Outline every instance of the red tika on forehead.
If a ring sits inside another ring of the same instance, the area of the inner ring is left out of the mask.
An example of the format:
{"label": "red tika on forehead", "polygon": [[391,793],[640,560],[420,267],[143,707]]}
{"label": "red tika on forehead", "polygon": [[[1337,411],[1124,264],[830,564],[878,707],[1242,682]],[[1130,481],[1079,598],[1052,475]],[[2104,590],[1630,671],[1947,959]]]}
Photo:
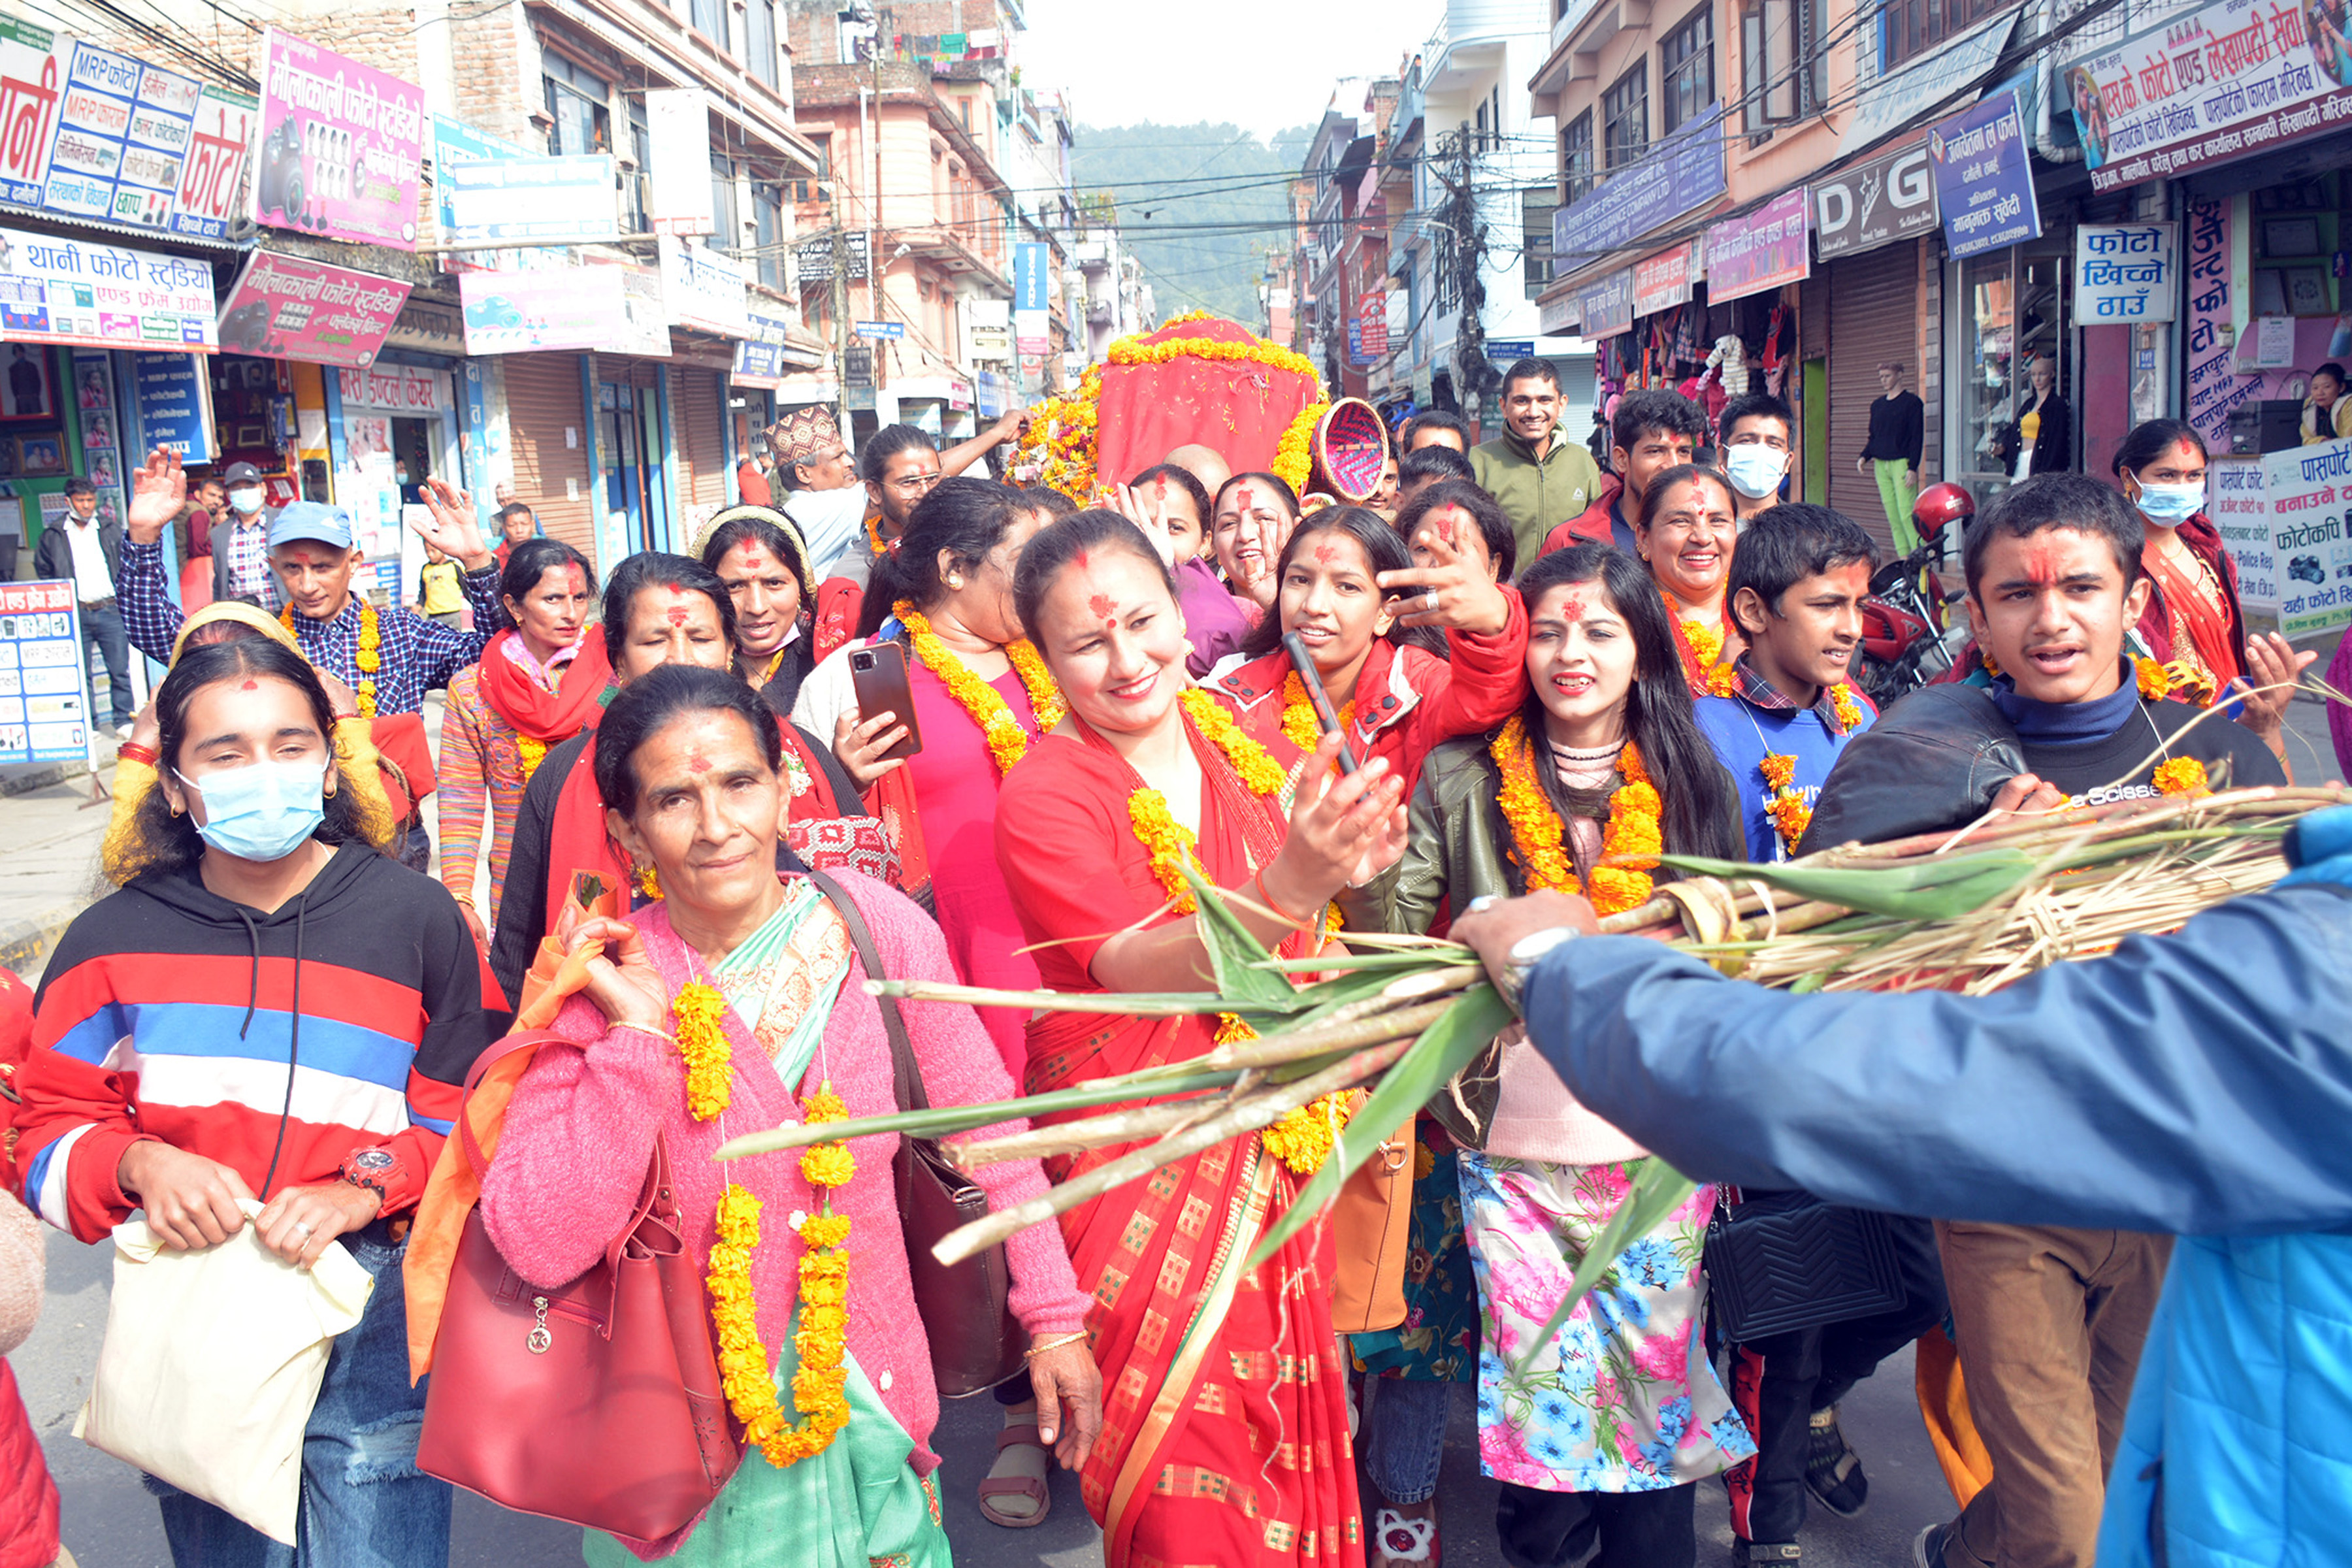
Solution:
{"label": "red tika on forehead", "polygon": [[1244,515],[1252,510],[1255,500],[1255,493],[1248,486],[1243,486],[1236,490],[1237,510]]}
{"label": "red tika on forehead", "polygon": [[741,559],[747,563],[757,563],[761,553],[761,545],[756,539],[746,538],[739,542],[737,549]]}
{"label": "red tika on forehead", "polygon": [[1322,566],[1329,568],[1341,554],[1340,547],[1335,540],[1326,537],[1317,542],[1313,548],[1314,558]]}
{"label": "red tika on forehead", "polygon": [[689,618],[689,612],[685,606],[674,605],[667,610],[667,616],[669,626],[683,627]]}
{"label": "red tika on forehead", "polygon": [[1562,602],[1561,614],[1563,619],[1571,624],[1580,622],[1584,618],[1586,608],[1585,603],[1581,596],[1572,594]]}
{"label": "red tika on forehead", "polygon": [[1114,603],[1108,595],[1097,593],[1089,596],[1087,603],[1089,608],[1095,615],[1104,618],[1106,629],[1115,628]]}
{"label": "red tika on forehead", "polygon": [[704,773],[710,770],[712,764],[709,760],[699,752],[696,752],[691,757],[688,764],[690,771],[698,774]]}
{"label": "red tika on forehead", "polygon": [[241,689],[247,691],[257,690],[258,687],[257,679],[247,679],[242,683]]}
{"label": "red tika on forehead", "polygon": [[2038,586],[2049,586],[2058,582],[2061,574],[2061,563],[2056,551],[2047,540],[2031,540],[2026,542],[2025,563],[2030,580]]}

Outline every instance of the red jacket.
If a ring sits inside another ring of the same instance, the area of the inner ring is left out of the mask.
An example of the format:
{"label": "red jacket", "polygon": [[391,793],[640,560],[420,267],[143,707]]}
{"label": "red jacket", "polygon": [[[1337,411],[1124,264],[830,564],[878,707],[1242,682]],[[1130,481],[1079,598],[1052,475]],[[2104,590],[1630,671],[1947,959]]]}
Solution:
{"label": "red jacket", "polygon": [[[1360,762],[1381,756],[1401,773],[1409,797],[1428,752],[1445,739],[1491,731],[1521,708],[1528,692],[1525,657],[1528,626],[1525,605],[1516,589],[1504,587],[1510,615],[1505,629],[1492,636],[1448,631],[1449,658],[1442,658],[1421,648],[1376,639],[1359,677],[1348,742]],[[1232,670],[1209,687],[1248,732],[1288,768],[1302,753],[1282,732],[1283,689],[1292,666],[1279,649]]]}
{"label": "red jacket", "polygon": [[[1555,527],[1544,539],[1543,552],[1547,554],[1587,541],[1605,544],[1613,542],[1612,511],[1623,489],[1622,479],[1613,474],[1605,475],[1596,500],[1583,512]],[[1518,563],[1518,570],[1523,573],[1529,563]]]}

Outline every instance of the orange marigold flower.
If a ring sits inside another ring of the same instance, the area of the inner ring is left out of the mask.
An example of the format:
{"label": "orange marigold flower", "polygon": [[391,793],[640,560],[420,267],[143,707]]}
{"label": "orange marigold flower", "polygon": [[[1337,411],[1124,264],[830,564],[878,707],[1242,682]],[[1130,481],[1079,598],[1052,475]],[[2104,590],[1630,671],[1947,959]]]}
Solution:
{"label": "orange marigold flower", "polygon": [[2172,758],[2159,764],[2155,771],[2153,782],[2158,792],[2165,795],[2188,796],[2210,793],[2209,776],[2204,764],[2194,757],[2182,756]]}

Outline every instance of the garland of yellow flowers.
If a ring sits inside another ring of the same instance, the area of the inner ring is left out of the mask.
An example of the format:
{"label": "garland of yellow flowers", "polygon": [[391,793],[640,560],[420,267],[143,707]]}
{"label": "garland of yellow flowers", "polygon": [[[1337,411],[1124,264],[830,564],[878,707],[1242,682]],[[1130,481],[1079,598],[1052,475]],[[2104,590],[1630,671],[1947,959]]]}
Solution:
{"label": "garland of yellow flowers", "polygon": [[[360,678],[354,692],[359,717],[373,718],[377,714],[375,677],[381,664],[381,632],[377,613],[372,603],[362,595],[353,595],[362,614],[355,663]],[[290,636],[296,635],[295,610],[290,603],[280,611],[279,623]]]}
{"label": "garland of yellow flowers", "polygon": [[1680,617],[1678,605],[1670,594],[1661,588],[1661,598],[1680,649],[1706,685],[1706,690],[1723,696],[1729,693],[1716,691],[1715,673],[1726,637],[1720,626],[1710,628],[1698,620]]}
{"label": "garland of yellow flowers", "polygon": [[[2158,700],[2177,698],[2200,707],[2210,706],[2218,693],[2210,674],[2181,659],[2165,665],[2149,657],[2132,656],[2137,693],[2146,700]],[[1996,678],[2003,672],[1989,650],[1979,649],[1979,662],[1988,674]]]}
{"label": "garland of yellow flowers", "polygon": [[[1284,707],[1280,725],[1282,734],[1303,752],[1313,752],[1322,734],[1316,714],[1299,676],[1293,671],[1286,675],[1283,689]],[[1355,705],[1352,698],[1339,713],[1339,728],[1343,734],[1350,731],[1355,714]]]}
{"label": "garland of yellow flowers", "polygon": [[[803,1216],[794,1227],[805,1248],[799,1261],[798,1324],[793,1336],[800,1361],[791,1386],[799,1424],[788,1423],[775,1392],[768,1352],[758,1333],[751,1266],[760,1241],[761,1200],[742,1185],[729,1183],[717,1205],[708,1278],[724,1393],[747,1437],[772,1465],[781,1468],[824,1449],[850,1418],[845,1395],[848,1217],[833,1213],[831,1191],[850,1182],[856,1167],[845,1142],[812,1144],[800,1155],[800,1170],[817,1195],[817,1213]],[[683,985],[671,1005],[677,1041],[687,1066],[687,1099],[690,1116],[706,1122],[720,1114],[731,1101],[731,1050],[720,1024],[725,1000],[718,989],[698,980]],[[847,1120],[846,1106],[826,1080],[803,1106],[810,1124]]]}
{"label": "garland of yellow flowers", "polygon": [[1792,856],[1809,826],[1811,812],[1794,784],[1795,755],[1767,752],[1759,762],[1759,771],[1769,792],[1767,809],[1786,853]]}
{"label": "garland of yellow flowers", "polygon": [[1312,360],[1260,339],[1238,343],[1206,338],[1171,338],[1158,343],[1146,343],[1133,337],[1113,342],[1107,353],[1109,363],[1119,364],[1165,363],[1179,358],[1191,357],[1224,363],[1249,362],[1314,379],[1318,374]]}
{"label": "garland of yellow flowers", "polygon": [[2194,757],[2182,756],[2169,759],[2158,766],[2153,776],[2153,784],[2160,795],[2171,796],[2189,796],[2210,793],[2209,775],[2202,763]]}
{"label": "garland of yellow flowers", "polygon": [[1260,1131],[1259,1137],[1267,1153],[1286,1164],[1291,1171],[1304,1176],[1319,1169],[1332,1151],[1339,1132],[1351,1119],[1355,1104],[1353,1090],[1336,1090],[1287,1111],[1276,1121]]}
{"label": "garland of yellow flowers", "polygon": [[1304,496],[1312,474],[1312,441],[1318,425],[1331,405],[1327,401],[1310,404],[1296,416],[1280,439],[1269,470],[1286,483],[1296,496]]}
{"label": "garland of yellow flowers", "polygon": [[520,755],[521,775],[526,784],[530,780],[550,749],[547,742],[518,731],[516,735],[517,747]]}
{"label": "garland of yellow flowers", "polygon": [[[903,599],[894,605],[894,615],[907,628],[917,658],[942,680],[954,699],[980,726],[1000,778],[1024,756],[1029,735],[995,689],[970,669],[931,626],[927,616]],[[1026,689],[1042,734],[1058,723],[1066,710],[1056,684],[1031,643],[1018,638],[1004,650]]]}
{"label": "garland of yellow flowers", "polygon": [[865,517],[864,525],[869,542],[869,554],[877,558],[888,552],[888,543],[884,538],[880,530],[880,519],[878,514]]}
{"label": "garland of yellow flowers", "polygon": [[1858,698],[1851,682],[1841,682],[1832,687],[1830,694],[1833,711],[1843,732],[1851,733],[1862,721],[1863,716]]}
{"label": "garland of yellow flowers", "polygon": [[1489,749],[1504,780],[1497,802],[1513,832],[1515,851],[1529,893],[1542,889],[1586,894],[1598,912],[1606,915],[1635,908],[1650,900],[1654,881],[1650,874],[1664,848],[1660,826],[1663,800],[1643,767],[1636,746],[1629,741],[1619,756],[1618,770],[1624,781],[1611,795],[1610,814],[1603,829],[1602,857],[1627,863],[1595,865],[1588,888],[1580,882],[1565,850],[1565,827],[1536,776],[1524,717],[1516,714],[1499,729]]}

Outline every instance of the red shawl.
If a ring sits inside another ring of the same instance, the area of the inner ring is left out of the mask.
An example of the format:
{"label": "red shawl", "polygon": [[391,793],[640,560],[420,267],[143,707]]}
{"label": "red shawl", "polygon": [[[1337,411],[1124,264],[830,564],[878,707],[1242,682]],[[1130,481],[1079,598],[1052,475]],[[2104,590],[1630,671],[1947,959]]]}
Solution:
{"label": "red shawl", "polygon": [[583,634],[579,650],[558,676],[558,691],[551,692],[508,654],[507,645],[520,635],[512,626],[499,632],[484,649],[478,663],[479,689],[486,702],[524,737],[552,746],[595,726],[603,712],[600,700],[613,679],[603,637],[593,630]]}
{"label": "red shawl", "polygon": [[[1283,1212],[1304,1184],[1250,1137],[1223,1143],[1073,1210],[1061,1220],[1081,1288],[1095,1300],[1088,1321],[1105,1382],[1105,1431],[1079,1477],[1083,1499],[1104,1531],[1108,1568],[1154,1562],[1212,1562],[1238,1568],[1294,1568],[1301,1563],[1361,1565],[1364,1538],[1329,1301],[1336,1260],[1328,1226],[1307,1226],[1252,1276],[1240,1268],[1270,1218]],[[1141,782],[1121,756],[1083,729],[1084,740],[1049,733],[1003,781],[995,823],[999,862],[1031,940],[1044,985],[1066,992],[1101,992],[1090,973],[1091,957],[1115,931],[1150,920],[1167,899],[1129,821],[1128,800]],[[1030,1025],[1028,1088],[1034,1094],[1209,1050],[1215,1021],[1050,1013]],[[1187,726],[1204,779],[1200,858],[1213,879],[1234,887],[1273,858],[1286,827],[1275,803],[1249,794],[1223,755]],[[1126,1147],[1090,1152],[1048,1172],[1058,1180],[1126,1153]],[[1286,956],[1309,952],[1310,936],[1284,942]]]}
{"label": "red shawl", "polygon": [[2180,524],[2178,531],[2182,542],[2210,570],[2221,592],[2224,608],[2218,610],[2184,572],[2159,553],[2152,528],[2144,547],[2142,563],[2156,587],[2137,628],[2158,663],[2170,663],[2182,656],[2174,637],[2175,620],[2187,633],[2197,658],[2211,672],[2221,691],[2244,674],[2242,622],[2239,609],[2235,569],[2213,526],[2200,515]]}

